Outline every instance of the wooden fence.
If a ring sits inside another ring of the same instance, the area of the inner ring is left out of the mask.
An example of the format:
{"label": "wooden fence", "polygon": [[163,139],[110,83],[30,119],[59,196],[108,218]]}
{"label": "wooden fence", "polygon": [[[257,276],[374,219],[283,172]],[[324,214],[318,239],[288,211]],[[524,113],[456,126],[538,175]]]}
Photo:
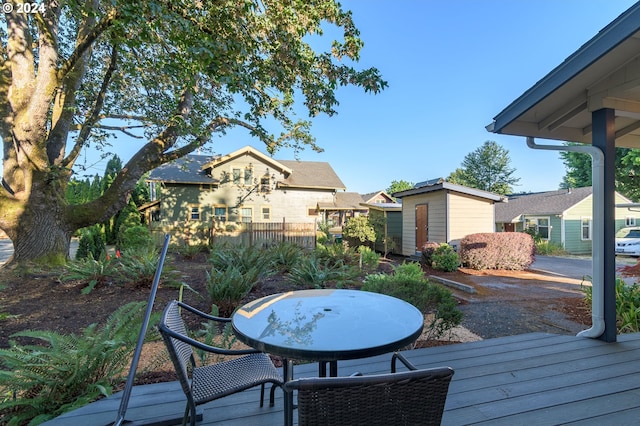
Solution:
{"label": "wooden fence", "polygon": [[201,223],[197,225],[176,222],[172,224],[165,223],[161,226],[151,226],[152,235],[163,235],[167,233],[172,234],[172,242],[178,244],[205,244],[227,242],[233,244],[238,244],[256,246],[266,246],[284,242],[292,243],[303,248],[313,249],[316,245],[316,223],[289,223],[284,222],[256,223],[244,223],[241,228],[233,232],[221,232],[217,231],[211,232],[211,229]]}

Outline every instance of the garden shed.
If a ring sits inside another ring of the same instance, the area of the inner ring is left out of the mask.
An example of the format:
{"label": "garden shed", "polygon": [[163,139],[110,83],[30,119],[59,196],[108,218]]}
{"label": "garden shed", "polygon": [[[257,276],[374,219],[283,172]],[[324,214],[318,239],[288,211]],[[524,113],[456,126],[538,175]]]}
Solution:
{"label": "garden shed", "polygon": [[440,178],[418,183],[411,189],[394,193],[393,196],[402,199],[402,254],[406,256],[420,255],[422,246],[429,241],[451,244],[457,251],[460,240],[467,235],[475,233],[495,232],[495,216],[494,203],[503,201],[503,197],[497,194],[448,182]]}
{"label": "garden shed", "polygon": [[369,209],[369,218],[376,228],[376,233],[379,234],[379,228],[382,228],[381,237],[377,239],[373,249],[384,254],[390,253],[397,254],[401,254],[402,248],[402,204],[396,203],[366,203],[362,205]]}

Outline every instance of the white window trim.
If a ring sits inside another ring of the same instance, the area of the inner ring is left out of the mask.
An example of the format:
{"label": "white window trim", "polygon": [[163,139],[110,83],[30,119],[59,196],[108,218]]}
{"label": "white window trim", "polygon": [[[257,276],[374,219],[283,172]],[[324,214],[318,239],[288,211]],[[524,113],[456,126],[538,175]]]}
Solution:
{"label": "white window trim", "polygon": [[632,216],[629,216],[625,217],[625,226],[627,227],[631,227],[636,226],[636,218]]}
{"label": "white window trim", "polygon": [[525,220],[525,228],[527,227],[526,222],[528,221],[530,225],[535,225],[536,229],[536,231],[539,235],[539,226],[538,221],[541,219],[547,220],[548,225],[547,226],[548,230],[547,234],[547,238],[542,237],[541,239],[546,241],[550,240],[552,228],[551,224],[551,220],[550,216],[537,216],[535,217],[527,217]]}
{"label": "white window trim", "polygon": [[[581,241],[590,241],[592,240],[593,232],[593,222],[591,217],[581,217],[580,220],[580,233]],[[588,230],[589,236],[588,238],[584,238],[584,234],[583,230],[584,226],[583,220],[584,221],[587,220],[588,222]]]}
{"label": "white window trim", "polygon": [[[199,205],[195,204],[192,204],[188,205],[188,221],[198,221],[202,220],[202,211]],[[194,210],[196,208],[197,218],[193,218]]]}

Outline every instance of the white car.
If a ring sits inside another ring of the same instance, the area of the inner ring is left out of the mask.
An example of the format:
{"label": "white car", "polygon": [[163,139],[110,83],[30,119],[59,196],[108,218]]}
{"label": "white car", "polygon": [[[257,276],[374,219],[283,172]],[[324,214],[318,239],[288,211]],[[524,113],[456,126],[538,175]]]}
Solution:
{"label": "white car", "polygon": [[626,228],[623,228],[618,231],[615,236],[615,253],[621,255],[640,256],[640,227],[630,227]]}

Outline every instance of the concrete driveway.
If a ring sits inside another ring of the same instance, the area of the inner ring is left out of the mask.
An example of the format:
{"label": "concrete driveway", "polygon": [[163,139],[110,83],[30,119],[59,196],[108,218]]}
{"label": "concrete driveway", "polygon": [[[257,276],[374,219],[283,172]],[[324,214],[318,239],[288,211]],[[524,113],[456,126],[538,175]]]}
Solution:
{"label": "concrete driveway", "polygon": [[[592,276],[592,258],[563,257],[547,256],[537,256],[530,268],[559,276],[581,280],[586,276]],[[637,259],[632,257],[618,256],[616,259],[616,269],[626,265],[632,265],[636,263]]]}

